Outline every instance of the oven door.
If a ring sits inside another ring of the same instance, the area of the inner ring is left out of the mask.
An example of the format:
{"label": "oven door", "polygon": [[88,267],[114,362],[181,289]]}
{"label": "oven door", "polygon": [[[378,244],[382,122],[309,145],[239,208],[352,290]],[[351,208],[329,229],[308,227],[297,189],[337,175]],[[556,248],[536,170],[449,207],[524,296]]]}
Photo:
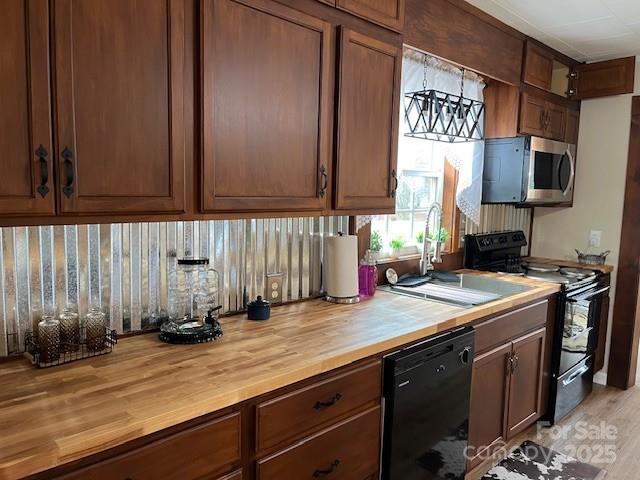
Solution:
{"label": "oven door", "polygon": [[565,304],[558,376],[562,375],[593,353],[597,344],[598,323],[603,294],[609,290],[609,286],[603,287],[599,285],[573,296],[567,296]]}
{"label": "oven door", "polygon": [[555,203],[572,201],[575,172],[575,156],[576,146],[569,144],[540,138],[532,137],[527,184],[526,203]]}

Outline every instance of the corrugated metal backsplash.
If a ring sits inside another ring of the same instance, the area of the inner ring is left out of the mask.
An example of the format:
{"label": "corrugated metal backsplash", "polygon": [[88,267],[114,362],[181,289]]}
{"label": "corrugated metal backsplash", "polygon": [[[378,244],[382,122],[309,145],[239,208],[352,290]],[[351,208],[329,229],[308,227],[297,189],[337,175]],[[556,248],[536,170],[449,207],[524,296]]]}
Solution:
{"label": "corrugated metal backsplash", "polygon": [[0,228],[0,356],[18,353],[23,349],[24,332],[38,322],[42,314],[61,310],[67,304],[76,304],[82,316],[92,304],[100,304],[118,333],[142,330],[157,326],[158,319],[166,316],[168,301],[168,275],[176,257],[206,256],[219,273],[221,301],[224,313],[241,309],[244,286],[250,299],[264,294],[267,273],[283,273],[283,302],[318,295],[321,289],[322,236],[348,230],[348,217],[304,218],[230,220]]}

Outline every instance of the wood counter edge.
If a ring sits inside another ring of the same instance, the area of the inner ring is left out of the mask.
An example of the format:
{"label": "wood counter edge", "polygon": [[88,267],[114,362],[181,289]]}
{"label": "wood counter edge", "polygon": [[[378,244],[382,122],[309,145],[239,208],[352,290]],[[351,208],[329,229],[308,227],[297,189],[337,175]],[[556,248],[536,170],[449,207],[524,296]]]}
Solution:
{"label": "wood counter edge", "polygon": [[[559,286],[552,284],[537,282],[533,289],[494,302],[464,310],[455,314],[450,318],[422,328],[348,351],[338,355],[316,355],[308,361],[280,374],[274,372],[274,376],[258,381],[249,388],[240,389],[234,394],[215,395],[215,388],[208,400],[195,403],[188,403],[182,408],[165,412],[150,419],[136,420],[129,422],[121,428],[111,430],[99,445],[88,449],[80,449],[76,452],[63,454],[54,444],[50,450],[37,452],[39,459],[36,463],[32,453],[26,455],[22,461],[15,459],[6,463],[0,463],[0,479],[12,479],[32,476],[53,469],[63,468],[78,463],[91,456],[104,453],[126,444],[197,419],[205,415],[210,416],[222,411],[232,409],[252,399],[268,394],[351,364],[374,357],[460,326],[477,324],[490,317],[544,300],[558,292]],[[134,341],[137,337],[132,337],[123,341]],[[76,444],[81,445],[82,441],[79,437]]]}

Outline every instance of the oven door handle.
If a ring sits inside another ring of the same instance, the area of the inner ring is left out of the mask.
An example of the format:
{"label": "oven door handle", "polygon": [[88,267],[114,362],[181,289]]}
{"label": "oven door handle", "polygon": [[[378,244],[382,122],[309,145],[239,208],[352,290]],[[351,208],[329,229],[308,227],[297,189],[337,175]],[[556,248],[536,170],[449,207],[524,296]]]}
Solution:
{"label": "oven door handle", "polygon": [[609,286],[607,286],[591,292],[586,292],[588,293],[584,296],[580,295],[576,298],[566,298],[566,301],[570,303],[575,303],[579,300],[577,299],[583,300],[609,291],[612,288]]}
{"label": "oven door handle", "polygon": [[586,365],[582,367],[567,379],[566,379],[562,381],[563,385],[563,386],[567,386],[577,379],[579,377],[585,373],[590,369],[590,368],[591,367]]}

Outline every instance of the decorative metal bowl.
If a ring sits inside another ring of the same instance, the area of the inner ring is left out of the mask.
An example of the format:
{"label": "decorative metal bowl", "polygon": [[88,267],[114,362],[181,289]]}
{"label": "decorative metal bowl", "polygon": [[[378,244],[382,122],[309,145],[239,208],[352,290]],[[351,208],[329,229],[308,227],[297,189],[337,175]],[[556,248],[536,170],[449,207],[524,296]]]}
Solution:
{"label": "decorative metal bowl", "polygon": [[575,248],[578,258],[578,263],[589,265],[602,265],[605,263],[607,255],[611,253],[610,250],[605,251],[599,254],[589,254],[583,253],[576,249]]}

